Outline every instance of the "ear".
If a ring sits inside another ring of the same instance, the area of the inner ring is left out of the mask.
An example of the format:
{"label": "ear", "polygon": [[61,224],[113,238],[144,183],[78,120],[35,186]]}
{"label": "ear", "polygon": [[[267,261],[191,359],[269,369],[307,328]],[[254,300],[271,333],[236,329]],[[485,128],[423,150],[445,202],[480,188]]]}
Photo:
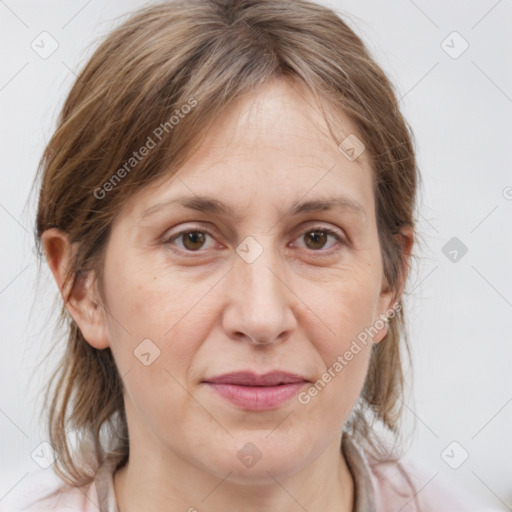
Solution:
{"label": "ear", "polygon": [[390,326],[385,322],[388,312],[392,318],[402,306],[397,303],[402,295],[405,285],[406,278],[408,273],[410,257],[414,241],[414,229],[410,225],[402,228],[397,236],[401,247],[402,269],[402,278],[395,292],[391,290],[385,276],[383,276],[381,288],[381,293],[378,305],[377,315],[374,321],[374,327],[379,328],[383,322],[384,325],[373,338],[373,342],[378,344],[387,334]]}
{"label": "ear", "polygon": [[65,284],[65,280],[78,247],[70,243],[68,234],[56,228],[51,228],[44,231],[41,237],[43,248],[47,261],[64,301],[69,294],[69,299],[65,306],[88,343],[95,348],[103,349],[109,346],[109,340],[107,334],[107,314],[95,285],[94,275],[92,270],[79,274],[73,287],[73,276]]}

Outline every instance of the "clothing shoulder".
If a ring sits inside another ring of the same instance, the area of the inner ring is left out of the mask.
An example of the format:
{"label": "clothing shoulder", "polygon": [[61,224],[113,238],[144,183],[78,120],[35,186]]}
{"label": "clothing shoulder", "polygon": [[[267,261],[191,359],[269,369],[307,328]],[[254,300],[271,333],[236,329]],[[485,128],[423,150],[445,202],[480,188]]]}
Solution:
{"label": "clothing shoulder", "polygon": [[98,499],[95,481],[81,488],[68,486],[54,473],[49,470],[39,469],[23,478],[0,503],[0,512],[41,512],[45,511],[62,512],[98,512]]}
{"label": "clothing shoulder", "polygon": [[375,494],[375,512],[394,512],[399,509],[403,512],[440,512],[444,511],[457,512],[491,512],[495,509],[487,507],[461,488],[444,480],[441,473],[418,468],[408,461],[402,461],[398,463],[370,463],[371,472]]}

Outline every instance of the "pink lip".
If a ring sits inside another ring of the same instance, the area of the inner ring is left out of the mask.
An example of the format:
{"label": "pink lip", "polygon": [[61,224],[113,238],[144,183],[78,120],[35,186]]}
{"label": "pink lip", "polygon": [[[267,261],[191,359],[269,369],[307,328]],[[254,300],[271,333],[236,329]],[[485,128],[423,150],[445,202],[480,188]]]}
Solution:
{"label": "pink lip", "polygon": [[308,381],[303,376],[277,371],[262,375],[258,375],[251,372],[237,372],[207,379],[203,381],[211,389],[221,396],[239,407],[250,410],[267,410],[277,408],[297,394]]}

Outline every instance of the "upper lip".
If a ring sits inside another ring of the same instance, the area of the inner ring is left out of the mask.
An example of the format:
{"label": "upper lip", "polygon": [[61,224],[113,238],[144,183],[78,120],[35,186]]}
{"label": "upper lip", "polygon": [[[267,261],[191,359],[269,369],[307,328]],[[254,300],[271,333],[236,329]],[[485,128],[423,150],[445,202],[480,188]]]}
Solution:
{"label": "upper lip", "polygon": [[261,375],[255,373],[250,371],[240,371],[221,375],[220,376],[208,378],[202,381],[205,382],[220,384],[228,384],[250,386],[270,386],[307,381],[307,379],[300,375],[282,371],[274,371]]}

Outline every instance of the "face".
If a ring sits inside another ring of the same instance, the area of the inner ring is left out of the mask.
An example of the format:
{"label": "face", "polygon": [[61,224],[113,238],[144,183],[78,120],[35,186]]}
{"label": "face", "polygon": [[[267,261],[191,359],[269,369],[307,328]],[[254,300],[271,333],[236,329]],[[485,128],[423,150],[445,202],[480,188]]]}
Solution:
{"label": "face", "polygon": [[[350,161],[327,134],[327,127],[310,100],[282,81],[274,81],[229,107],[195,153],[178,173],[142,190],[128,202],[114,223],[105,256],[104,286],[106,315],[102,335],[85,336],[92,345],[110,346],[124,382],[131,452],[178,460],[223,478],[230,471],[232,480],[268,479],[268,473],[284,476],[307,466],[330,446],[339,446],[340,432],[361,391],[368,365],[372,342],[378,342],[387,334],[381,318],[393,303],[385,284],[376,224],[371,170],[364,154]],[[285,385],[283,374],[257,388],[227,376],[222,383],[212,381],[235,371],[261,376],[275,371],[294,374]],[[339,139],[356,132],[348,119],[342,118]],[[380,327],[366,343],[357,340],[361,333],[375,325]],[[317,201],[330,201],[330,206],[319,209]]]}

